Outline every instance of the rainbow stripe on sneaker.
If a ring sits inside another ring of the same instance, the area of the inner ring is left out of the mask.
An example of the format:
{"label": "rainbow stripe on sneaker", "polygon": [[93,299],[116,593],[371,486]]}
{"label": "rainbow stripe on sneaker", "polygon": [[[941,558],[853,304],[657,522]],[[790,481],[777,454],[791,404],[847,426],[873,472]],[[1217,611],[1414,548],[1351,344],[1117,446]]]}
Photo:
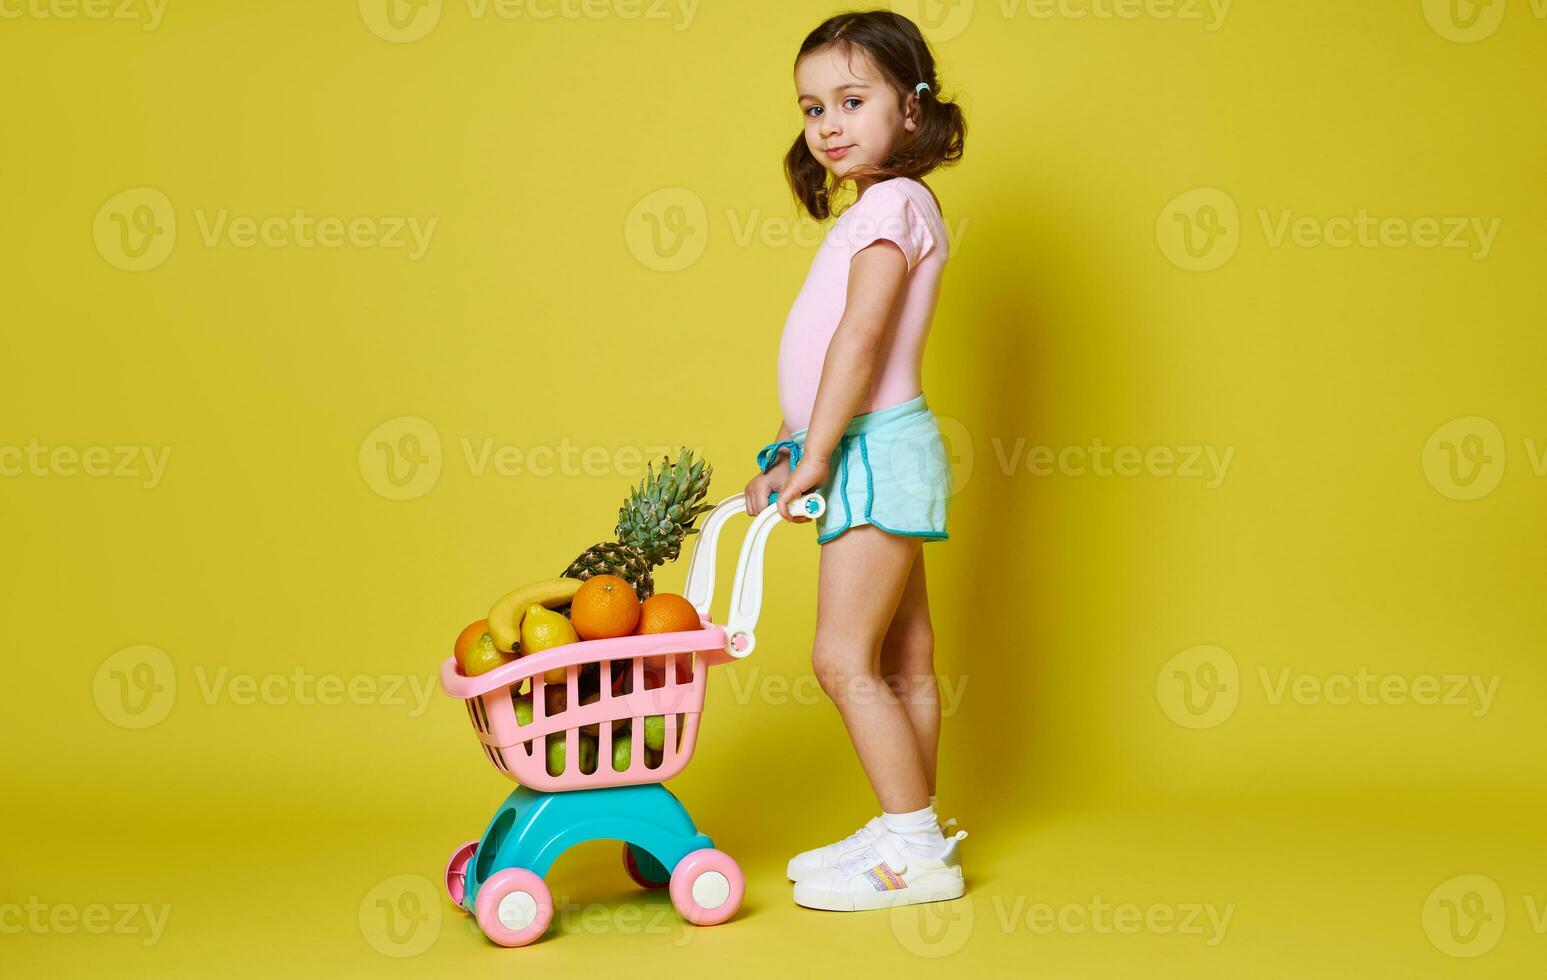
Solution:
{"label": "rainbow stripe on sneaker", "polygon": [[903,889],[907,887],[907,883],[894,871],[884,863],[871,868],[863,873],[864,878],[871,883],[876,891],[886,891]]}

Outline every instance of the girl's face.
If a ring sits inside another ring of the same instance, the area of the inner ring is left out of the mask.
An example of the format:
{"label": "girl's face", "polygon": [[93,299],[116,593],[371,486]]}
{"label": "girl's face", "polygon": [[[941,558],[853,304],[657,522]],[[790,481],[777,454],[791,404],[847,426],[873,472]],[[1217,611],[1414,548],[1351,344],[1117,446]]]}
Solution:
{"label": "girl's face", "polygon": [[[863,49],[854,48],[851,56],[834,45],[810,53],[796,64],[795,80],[799,104],[804,116],[805,140],[812,155],[840,180],[858,164],[878,166],[884,163],[894,148],[916,129],[916,100],[910,96],[906,112],[899,105],[898,96]],[[869,181],[860,178],[856,183],[861,193]]]}

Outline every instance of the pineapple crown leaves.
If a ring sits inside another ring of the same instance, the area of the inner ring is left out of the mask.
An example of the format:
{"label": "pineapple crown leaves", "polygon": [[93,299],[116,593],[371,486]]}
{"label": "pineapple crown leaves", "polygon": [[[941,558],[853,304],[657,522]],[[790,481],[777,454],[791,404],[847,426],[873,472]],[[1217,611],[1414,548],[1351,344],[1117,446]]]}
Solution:
{"label": "pineapple crown leaves", "polygon": [[632,491],[620,511],[616,532],[618,542],[638,549],[653,566],[678,558],[683,537],[698,530],[692,526],[698,517],[712,508],[705,500],[712,474],[712,466],[705,460],[695,459],[693,451],[683,448],[674,462],[663,454],[661,471],[658,475],[651,464],[647,464],[647,473]]}

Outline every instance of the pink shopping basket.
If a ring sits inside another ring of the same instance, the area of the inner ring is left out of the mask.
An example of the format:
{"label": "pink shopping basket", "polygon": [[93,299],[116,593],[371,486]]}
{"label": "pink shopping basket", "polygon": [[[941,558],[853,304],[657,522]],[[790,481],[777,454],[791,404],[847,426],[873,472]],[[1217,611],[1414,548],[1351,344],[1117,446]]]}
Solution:
{"label": "pink shopping basket", "polygon": [[[745,510],[741,494],[723,500],[708,515],[693,547],[685,595],[699,613],[703,629],[576,642],[518,659],[477,677],[463,676],[453,655],[441,665],[441,684],[447,694],[463,700],[485,756],[495,768],[530,789],[547,792],[660,782],[678,775],[692,758],[704,703],[708,667],[749,656],[755,645],[754,628],[760,611],[763,553],[769,531],[781,519],[773,506],[758,515],[743,542],[734,583],[728,624],[722,628],[708,618],[714,585],[716,543],[726,520]],[[665,736],[658,765],[649,766],[645,750],[645,718],[663,715]],[[585,706],[577,703],[580,669],[589,663],[600,666],[599,699]],[[614,769],[613,758],[614,724],[625,723],[632,747],[627,767]],[[543,674],[563,668],[563,709],[548,713],[549,686]],[[598,741],[595,764],[589,772],[581,770],[580,732],[595,733]],[[548,738],[564,737],[565,764],[557,776],[548,771]],[[815,519],[826,506],[817,493],[791,502]],[[533,710],[529,724],[519,723],[516,702],[529,699]]]}

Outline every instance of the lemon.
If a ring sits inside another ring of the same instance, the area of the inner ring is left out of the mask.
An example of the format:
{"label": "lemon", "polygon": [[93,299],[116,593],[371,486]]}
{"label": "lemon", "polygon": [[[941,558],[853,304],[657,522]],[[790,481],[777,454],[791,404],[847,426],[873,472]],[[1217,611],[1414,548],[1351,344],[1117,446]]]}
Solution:
{"label": "lemon", "polygon": [[[577,642],[579,638],[574,628],[565,616],[540,604],[531,604],[522,620],[520,635],[520,645],[522,656],[532,654],[567,644]],[[543,674],[545,682],[551,684],[564,682],[566,668],[556,668]]]}

